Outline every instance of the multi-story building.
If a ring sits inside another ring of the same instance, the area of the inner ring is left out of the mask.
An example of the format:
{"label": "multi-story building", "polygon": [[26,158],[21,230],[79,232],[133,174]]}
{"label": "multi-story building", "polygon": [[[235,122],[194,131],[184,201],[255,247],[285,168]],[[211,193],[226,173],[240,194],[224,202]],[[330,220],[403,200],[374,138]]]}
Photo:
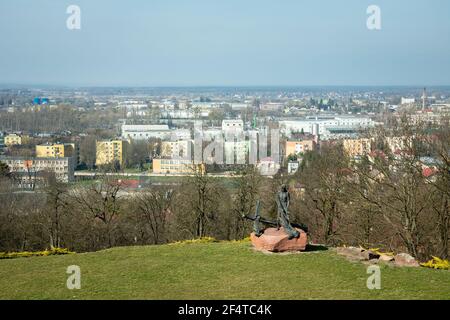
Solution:
{"label": "multi-story building", "polygon": [[347,155],[351,157],[361,156],[369,154],[372,150],[371,149],[371,140],[366,138],[362,138],[358,139],[344,139],[343,142],[343,148]]}
{"label": "multi-story building", "polygon": [[289,161],[288,164],[288,174],[293,174],[297,172],[299,168],[300,164],[300,162],[298,161]]}
{"label": "multi-story building", "polygon": [[153,173],[160,174],[192,174],[195,170],[199,170],[205,172],[205,164],[196,164],[191,160],[176,159],[160,158],[154,158],[152,162]]}
{"label": "multi-story building", "polygon": [[285,155],[287,156],[292,155],[296,155],[304,153],[308,151],[312,151],[315,150],[316,146],[316,141],[312,139],[304,139],[306,140],[294,141],[289,141],[291,140],[286,141],[285,146]]}
{"label": "multi-story building", "polygon": [[250,141],[246,140],[242,141],[224,141],[224,148],[225,158],[224,160],[226,164],[245,164],[247,161],[247,155],[249,154],[250,142]]}
{"label": "multi-story building", "polygon": [[4,141],[4,137],[5,139],[3,132],[0,132],[0,153],[2,152],[2,148],[5,146]]}
{"label": "multi-story building", "polygon": [[128,143],[127,141],[119,140],[103,140],[96,142],[96,166],[101,165],[110,164],[118,161],[122,167],[125,162],[126,158],[126,154]]}
{"label": "multi-story building", "polygon": [[74,180],[74,167],[73,163],[74,159],[72,157],[52,158],[38,158],[16,157],[8,157],[2,156],[0,158],[0,162],[5,163],[13,174],[15,179],[19,182],[19,185],[25,187],[34,186],[44,179],[45,173],[53,173],[57,181],[66,183]]}
{"label": "multi-story building", "polygon": [[75,148],[75,144],[71,143],[58,143],[52,144],[46,143],[48,144],[36,145],[36,157],[61,158],[59,157],[75,157],[76,155]]}
{"label": "multi-story building", "polygon": [[406,98],[402,97],[401,100],[401,104],[403,105],[414,104],[416,102],[415,98]]}
{"label": "multi-story building", "polygon": [[192,159],[192,156],[193,140],[181,140],[179,141],[163,141],[161,145],[161,157],[174,158]]}
{"label": "multi-story building", "polygon": [[308,117],[296,120],[283,120],[279,121],[280,132],[287,137],[291,137],[293,133],[301,133],[319,135],[325,140],[333,138],[349,137],[357,134],[358,130],[375,126],[374,121],[367,117],[341,116],[319,116],[317,117]]}
{"label": "multi-story building", "polygon": [[260,109],[266,111],[278,111],[282,109],[283,108],[283,104],[282,103],[270,102],[268,103],[264,103],[260,105]]}
{"label": "multi-story building", "polygon": [[385,137],[384,141],[386,145],[392,153],[396,153],[408,150],[410,148],[413,146],[413,138],[411,137],[394,136],[392,137]]}
{"label": "multi-story building", "polygon": [[168,125],[122,125],[122,138],[129,140],[147,140],[151,138],[169,139],[171,135],[171,131]]}
{"label": "multi-story building", "polygon": [[5,136],[4,141],[5,145],[9,147],[9,146],[18,145],[22,145],[22,143],[25,143],[27,138],[26,136],[22,136],[17,134],[9,134]]}
{"label": "multi-story building", "polygon": [[272,176],[276,174],[280,169],[280,163],[276,161],[272,158],[271,157],[267,157],[262,159],[261,159],[256,166],[259,171],[261,175],[270,176]]}
{"label": "multi-story building", "polygon": [[229,135],[233,135],[242,134],[244,130],[244,124],[242,120],[223,120],[222,123],[222,131],[225,136]]}

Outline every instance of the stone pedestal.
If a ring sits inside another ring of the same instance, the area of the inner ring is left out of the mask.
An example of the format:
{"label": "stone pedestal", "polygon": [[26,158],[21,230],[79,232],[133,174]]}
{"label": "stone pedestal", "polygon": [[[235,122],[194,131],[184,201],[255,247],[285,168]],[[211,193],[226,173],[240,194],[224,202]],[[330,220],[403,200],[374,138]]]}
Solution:
{"label": "stone pedestal", "polygon": [[253,245],[256,249],[261,251],[280,252],[305,251],[307,242],[307,235],[304,231],[300,229],[295,228],[300,234],[299,238],[294,238],[289,240],[287,235],[282,227],[278,230],[275,228],[269,228],[264,231],[263,235],[257,237],[253,232],[251,235],[251,240]]}

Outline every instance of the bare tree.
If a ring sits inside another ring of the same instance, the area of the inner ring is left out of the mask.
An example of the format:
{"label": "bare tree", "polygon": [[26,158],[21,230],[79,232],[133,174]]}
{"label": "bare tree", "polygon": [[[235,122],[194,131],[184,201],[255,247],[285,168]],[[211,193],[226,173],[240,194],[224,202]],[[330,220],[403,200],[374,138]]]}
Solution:
{"label": "bare tree", "polygon": [[450,140],[450,119],[445,117],[442,121],[428,138],[427,140],[427,144],[430,148],[431,154],[435,160],[436,175],[430,181],[430,182],[434,190],[433,195],[432,207],[437,217],[436,221],[440,244],[439,255],[443,258],[448,258],[450,254],[449,252],[450,224]]}
{"label": "bare tree", "polygon": [[339,242],[339,238],[338,229],[339,221],[342,217],[342,213],[343,207],[348,200],[346,192],[347,181],[349,173],[348,164],[348,160],[342,151],[340,146],[328,146],[323,148],[321,152],[312,152],[306,157],[302,166],[302,170],[299,175],[300,179],[305,186],[305,202],[306,206],[311,212],[320,214],[317,216],[314,214],[315,219],[313,219],[315,225],[312,229],[316,228],[316,232],[320,233],[320,236],[326,244],[335,244]]}
{"label": "bare tree", "polygon": [[[379,212],[402,240],[409,253],[416,257],[420,255],[419,249],[423,235],[421,231],[420,219],[430,204],[432,194],[430,191],[422,172],[422,165],[420,161],[421,151],[421,143],[425,140],[419,127],[412,125],[405,117],[392,134],[400,141],[401,149],[395,151],[387,149],[386,152],[378,152],[369,157],[365,157],[355,168],[357,182],[354,189],[363,200],[377,207]],[[381,134],[385,137],[389,134]]]}
{"label": "bare tree", "polygon": [[122,187],[120,183],[112,178],[106,177],[102,177],[99,182],[89,187],[77,189],[72,191],[71,195],[76,204],[78,204],[80,210],[87,213],[94,221],[99,221],[104,225],[108,244],[109,247],[113,247],[114,243],[112,234],[115,220],[121,211],[120,194]]}
{"label": "bare tree", "polygon": [[156,190],[151,190],[142,192],[136,195],[134,199],[135,203],[135,211],[138,217],[138,221],[143,221],[145,225],[150,229],[153,241],[153,244],[167,243],[167,233],[166,226],[171,210],[173,195],[173,190],[158,189]]}
{"label": "bare tree", "polygon": [[257,200],[259,197],[259,189],[262,181],[262,177],[254,166],[247,166],[241,171],[239,171],[235,183],[236,187],[236,191],[233,198],[234,226],[233,235],[234,233],[234,238],[242,239],[244,237],[247,230],[246,226],[248,223],[244,220],[243,216],[254,212]]}
{"label": "bare tree", "polygon": [[94,168],[96,159],[96,143],[97,137],[93,135],[87,135],[82,141],[80,145],[80,158],[81,162],[85,163],[87,167],[91,170]]}
{"label": "bare tree", "polygon": [[180,194],[177,200],[177,217],[179,230],[183,230],[192,236],[201,238],[207,235],[210,225],[218,216],[219,204],[223,195],[220,194],[218,186],[215,180],[207,175],[201,165],[192,165],[192,176],[187,177],[185,182],[180,188]]}
{"label": "bare tree", "polygon": [[45,218],[45,227],[48,231],[49,237],[49,243],[51,248],[58,247],[56,248],[62,247],[62,225],[63,215],[68,213],[68,204],[67,200],[68,192],[67,185],[57,181],[54,173],[50,172],[45,174],[46,184],[46,192],[47,202],[46,207],[42,211]]}

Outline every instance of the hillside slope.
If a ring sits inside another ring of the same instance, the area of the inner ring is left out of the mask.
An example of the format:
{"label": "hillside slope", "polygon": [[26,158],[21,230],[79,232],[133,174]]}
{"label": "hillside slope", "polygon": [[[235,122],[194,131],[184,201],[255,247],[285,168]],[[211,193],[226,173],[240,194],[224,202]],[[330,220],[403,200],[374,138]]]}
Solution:
{"label": "hillside slope", "polygon": [[[450,272],[419,268],[400,268],[381,266],[382,290],[368,290],[366,286],[367,274],[365,265],[348,261],[331,250],[300,253],[287,255],[258,253],[254,251],[249,243],[220,242],[216,243],[181,244],[154,246],[116,248],[93,253],[0,260],[0,299],[450,299]],[[67,276],[66,271],[69,265],[78,265],[81,269],[81,290],[67,290],[66,285]]]}

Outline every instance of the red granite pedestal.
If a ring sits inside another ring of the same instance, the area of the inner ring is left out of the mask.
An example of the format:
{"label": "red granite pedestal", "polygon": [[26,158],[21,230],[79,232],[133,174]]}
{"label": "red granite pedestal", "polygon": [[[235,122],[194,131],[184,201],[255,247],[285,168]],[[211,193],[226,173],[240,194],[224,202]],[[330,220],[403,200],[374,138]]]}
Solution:
{"label": "red granite pedestal", "polygon": [[279,252],[284,252],[303,251],[306,249],[307,241],[307,234],[303,230],[295,228],[300,233],[300,237],[289,240],[287,235],[282,227],[278,230],[275,228],[269,228],[264,231],[263,235],[258,237],[253,233],[251,233],[251,240],[253,245],[255,249],[262,251]]}

